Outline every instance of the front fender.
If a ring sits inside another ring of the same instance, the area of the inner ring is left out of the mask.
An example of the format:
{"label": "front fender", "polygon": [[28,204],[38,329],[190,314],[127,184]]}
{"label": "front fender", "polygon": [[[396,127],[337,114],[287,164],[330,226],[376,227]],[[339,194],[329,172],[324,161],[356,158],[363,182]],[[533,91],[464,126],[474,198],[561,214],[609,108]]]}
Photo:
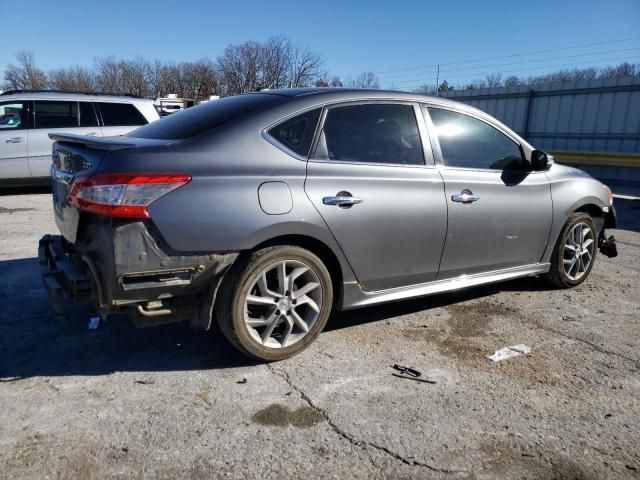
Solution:
{"label": "front fender", "polygon": [[596,211],[601,213],[596,219],[600,230],[606,222],[606,213],[603,209],[610,206],[608,195],[603,184],[580,170],[555,163],[547,173],[550,183],[553,208],[552,219],[552,225],[546,250],[541,261],[545,263],[549,261],[558,238],[569,216],[579,210]]}

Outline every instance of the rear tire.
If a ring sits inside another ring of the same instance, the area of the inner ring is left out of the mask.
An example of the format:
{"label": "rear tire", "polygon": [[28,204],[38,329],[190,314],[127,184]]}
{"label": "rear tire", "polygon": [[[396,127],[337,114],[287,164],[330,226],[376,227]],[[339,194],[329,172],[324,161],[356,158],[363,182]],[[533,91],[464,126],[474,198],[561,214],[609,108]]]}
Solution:
{"label": "rear tire", "polygon": [[301,352],[313,342],[324,328],[330,314],[333,301],[331,277],[326,267],[316,255],[305,249],[295,246],[273,246],[257,251],[240,258],[225,277],[218,292],[215,307],[216,321],[225,338],[246,355],[266,362],[283,360]]}
{"label": "rear tire", "polygon": [[560,288],[569,288],[577,286],[587,278],[593,266],[597,251],[597,232],[595,224],[592,218],[588,213],[576,212],[569,217],[555,245],[551,258],[551,269],[542,277],[549,283]]}

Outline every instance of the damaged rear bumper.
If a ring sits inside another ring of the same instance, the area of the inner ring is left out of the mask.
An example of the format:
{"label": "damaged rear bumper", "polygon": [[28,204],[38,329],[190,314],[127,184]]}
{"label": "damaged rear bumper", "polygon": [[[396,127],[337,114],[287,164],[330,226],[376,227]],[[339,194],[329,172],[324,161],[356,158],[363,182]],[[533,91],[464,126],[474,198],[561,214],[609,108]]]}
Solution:
{"label": "damaged rear bumper", "polygon": [[107,219],[90,223],[83,236],[76,244],[72,244],[59,235],[47,235],[40,240],[38,255],[44,281],[50,300],[57,312],[64,312],[74,303],[93,303],[102,316],[117,312],[128,312],[139,318],[154,319],[158,323],[191,319],[196,326],[209,327],[210,319],[197,319],[201,299],[210,288],[215,288],[228,268],[237,257],[237,253],[188,254],[171,250],[154,230],[152,225],[142,221],[116,222]]}

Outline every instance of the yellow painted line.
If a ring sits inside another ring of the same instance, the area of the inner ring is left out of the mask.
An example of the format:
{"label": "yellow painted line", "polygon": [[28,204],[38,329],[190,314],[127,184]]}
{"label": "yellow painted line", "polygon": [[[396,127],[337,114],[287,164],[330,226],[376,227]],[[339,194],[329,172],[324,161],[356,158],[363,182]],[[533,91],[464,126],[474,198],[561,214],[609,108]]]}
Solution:
{"label": "yellow painted line", "polygon": [[568,163],[584,165],[610,166],[613,167],[640,167],[640,154],[615,153],[603,152],[585,152],[563,151],[551,152],[555,159],[560,163]]}

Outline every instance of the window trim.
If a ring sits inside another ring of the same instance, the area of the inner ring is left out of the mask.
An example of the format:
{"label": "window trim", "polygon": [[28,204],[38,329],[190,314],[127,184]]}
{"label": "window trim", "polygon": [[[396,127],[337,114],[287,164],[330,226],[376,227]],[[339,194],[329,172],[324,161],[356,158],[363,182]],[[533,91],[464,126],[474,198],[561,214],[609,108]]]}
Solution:
{"label": "window trim", "polygon": [[[334,102],[325,104],[315,134],[308,160],[309,162],[320,163],[381,166],[390,167],[427,168],[436,168],[435,160],[419,102],[408,100],[380,99],[366,99],[364,100],[351,100]],[[317,150],[319,141],[325,124],[327,114],[329,110],[348,106],[367,105],[371,104],[376,105],[407,105],[413,107],[414,114],[420,142],[422,146],[423,164],[410,164],[388,163],[340,160],[320,159],[314,158]]]}
{"label": "window trim", "polygon": [[[522,140],[510,132],[506,130],[500,125],[474,112],[452,106],[447,106],[425,102],[420,102],[420,109],[425,121],[437,166],[442,169],[453,170],[502,173],[509,170],[503,170],[489,169],[477,167],[465,167],[449,166],[445,164],[439,140],[428,109],[432,108],[465,115],[484,123],[497,130],[515,143],[519,148],[522,160],[530,165]],[[541,173],[527,170],[526,174],[535,173]]]}
{"label": "window trim", "polygon": [[[316,140],[324,114],[325,106],[321,104],[310,107],[306,107],[293,113],[280,118],[261,129],[260,134],[262,138],[280,150],[297,159],[303,161],[308,161],[315,149]],[[292,150],[283,144],[270,134],[269,130],[296,117],[318,109],[321,110],[312,138],[308,154],[304,156]]]}

